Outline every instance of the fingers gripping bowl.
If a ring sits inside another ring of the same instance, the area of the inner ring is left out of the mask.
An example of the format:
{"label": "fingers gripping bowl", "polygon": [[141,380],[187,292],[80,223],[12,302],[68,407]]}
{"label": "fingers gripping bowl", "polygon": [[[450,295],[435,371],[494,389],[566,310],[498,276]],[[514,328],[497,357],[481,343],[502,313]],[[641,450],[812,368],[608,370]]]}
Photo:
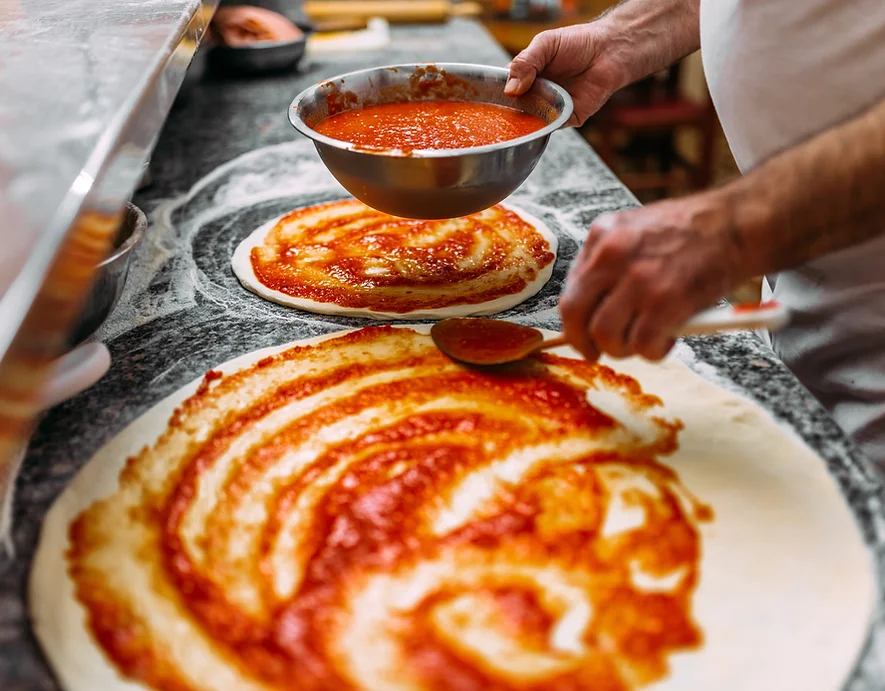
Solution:
{"label": "fingers gripping bowl", "polygon": [[[397,216],[421,219],[437,219],[459,217],[482,211],[509,196],[531,173],[546,147],[552,133],[567,123],[573,111],[572,100],[565,90],[549,81],[539,79],[528,93],[518,98],[503,95],[509,72],[503,68],[459,63],[437,63],[432,65],[408,64],[367,69],[339,76],[310,87],[296,97],[289,107],[289,120],[298,131],[313,141],[322,160],[338,181],[359,200],[380,211]],[[318,123],[331,115],[372,105],[410,101],[437,101],[442,100],[478,102],[510,107],[540,118],[546,125],[529,134],[490,145],[453,149],[391,150],[371,149],[320,134],[314,129]]]}

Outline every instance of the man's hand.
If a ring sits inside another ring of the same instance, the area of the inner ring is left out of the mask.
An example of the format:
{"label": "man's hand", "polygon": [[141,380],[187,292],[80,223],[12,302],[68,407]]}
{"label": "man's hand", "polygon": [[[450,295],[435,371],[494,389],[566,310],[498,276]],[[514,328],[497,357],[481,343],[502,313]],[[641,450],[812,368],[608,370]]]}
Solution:
{"label": "man's hand", "polygon": [[560,304],[564,336],[590,361],[603,353],[616,358],[639,355],[653,361],[663,358],[674,345],[676,330],[698,311],[710,305],[747,276],[742,268],[742,248],[730,231],[728,209],[719,204],[716,195],[706,194],[678,200],[662,202],[638,209],[600,216],[591,226],[586,240],[568,278]]}
{"label": "man's hand", "polygon": [[560,305],[565,337],[588,358],[595,359],[601,352],[619,358],[636,354],[654,360],[662,358],[674,342],[674,332],[693,315],[748,278],[787,269],[885,234],[885,99],[853,119],[840,124],[772,157],[744,176],[716,190],[597,218],[567,281]]}
{"label": "man's hand", "polygon": [[699,48],[699,0],[628,0],[593,22],[539,33],[528,47],[513,59],[510,66],[510,78],[505,88],[505,94],[516,96],[525,94],[539,75],[563,86],[574,99],[575,110],[569,125],[580,125],[600,108],[616,90],[667,67]]}
{"label": "man's hand", "polygon": [[594,22],[589,24],[572,26],[556,30],[545,31],[535,36],[528,47],[513,59],[510,66],[510,75],[504,94],[516,96],[526,92],[538,76],[549,79],[566,89],[573,98],[575,109],[569,124],[576,127],[600,109],[615,91],[627,83],[625,68],[616,61],[607,49],[611,45],[604,22]]}

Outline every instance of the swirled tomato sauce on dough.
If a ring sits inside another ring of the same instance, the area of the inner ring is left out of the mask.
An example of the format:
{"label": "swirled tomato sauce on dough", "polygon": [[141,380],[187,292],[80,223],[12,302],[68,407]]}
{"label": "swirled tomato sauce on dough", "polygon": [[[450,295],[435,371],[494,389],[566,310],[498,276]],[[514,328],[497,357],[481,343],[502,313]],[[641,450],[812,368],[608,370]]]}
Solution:
{"label": "swirled tomato sauce on dough", "polygon": [[525,136],[546,126],[546,122],[539,117],[511,108],[491,103],[447,101],[411,101],[406,102],[372,105],[329,116],[313,127],[319,133],[332,138],[353,143],[365,148],[413,150],[468,148],[493,144]]}
{"label": "swirled tomato sauce on dough", "polygon": [[[703,513],[672,470],[657,459],[675,450],[681,423],[658,418],[659,399],[642,392],[638,382],[605,366],[550,355],[492,374],[455,366],[434,348],[428,336],[408,329],[369,327],[313,345],[294,347],[229,376],[208,375],[200,389],[178,409],[157,444],[128,461],[117,493],[85,510],[71,528],[70,572],[93,635],[120,671],[154,689],[251,688],[284,691],[373,691],[395,678],[398,688],[417,691],[451,689],[631,691],[667,676],[669,656],[700,647],[702,636],[691,616],[692,599],[699,577],[700,538],[696,525]],[[656,433],[638,436],[587,400],[593,390],[617,396]],[[612,530],[626,512],[645,520]]]}
{"label": "swirled tomato sauce on dough", "polygon": [[341,306],[401,314],[422,310],[477,304],[520,293],[555,257],[547,240],[529,223],[513,211],[497,206],[467,217],[442,220],[413,220],[389,216],[352,199],[295,210],[279,221],[260,245],[251,250],[251,267],[258,281],[266,287],[293,297]]}

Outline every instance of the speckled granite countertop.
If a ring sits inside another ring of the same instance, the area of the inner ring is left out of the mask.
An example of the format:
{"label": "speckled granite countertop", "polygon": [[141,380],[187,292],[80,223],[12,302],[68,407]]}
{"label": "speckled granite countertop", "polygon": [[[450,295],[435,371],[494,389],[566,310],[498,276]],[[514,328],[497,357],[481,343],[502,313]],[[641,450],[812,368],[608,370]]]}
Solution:
{"label": "speckled granite countertop", "polygon": [[[474,24],[457,20],[448,26],[396,29],[393,45],[382,53],[307,61],[299,74],[249,80],[207,78],[172,112],[152,161],[154,185],[134,200],[150,215],[150,229],[138,251],[121,305],[99,335],[109,344],[114,363],[111,372],[89,391],[49,412],[38,430],[21,473],[15,511],[16,561],[0,570],[0,688],[4,691],[47,691],[57,687],[28,628],[25,598],[26,577],[44,512],[68,481],[99,446],[162,398],[219,363],[251,350],[363,324],[357,320],[309,315],[262,301],[241,288],[229,270],[229,256],[239,240],[262,222],[293,207],[344,196],[306,141],[300,140],[285,120],[286,106],[298,91],[319,79],[373,64],[457,60],[503,65],[508,59],[489,37]],[[757,400],[783,422],[790,425],[824,457],[854,510],[882,576],[885,572],[885,531],[881,484],[854,458],[854,450],[820,407],[772,355],[751,335],[743,334],[690,340],[680,345],[676,355],[707,377]],[[560,253],[552,281],[535,297],[505,316],[526,323],[557,329],[556,299],[563,279],[585,228],[600,212],[634,206],[636,202],[574,131],[557,132],[537,169],[511,200],[545,221],[560,235]],[[846,689],[869,691],[885,689],[885,598],[883,594],[868,643]]]}

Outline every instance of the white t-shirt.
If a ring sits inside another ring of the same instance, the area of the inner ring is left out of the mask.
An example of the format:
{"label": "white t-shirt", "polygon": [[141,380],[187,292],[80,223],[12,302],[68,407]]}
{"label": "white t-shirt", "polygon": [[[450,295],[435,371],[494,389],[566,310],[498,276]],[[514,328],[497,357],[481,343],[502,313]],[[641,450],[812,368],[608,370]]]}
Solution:
{"label": "white t-shirt", "polygon": [[[885,98],[885,0],[701,0],[701,43],[705,71],[711,94],[735,159],[743,173],[774,154],[858,114]],[[828,256],[791,271],[767,277],[762,297],[774,297],[794,311],[791,326],[769,337],[774,350],[873,460],[885,469],[885,234],[871,241]],[[826,196],[815,202],[826,206]]]}

